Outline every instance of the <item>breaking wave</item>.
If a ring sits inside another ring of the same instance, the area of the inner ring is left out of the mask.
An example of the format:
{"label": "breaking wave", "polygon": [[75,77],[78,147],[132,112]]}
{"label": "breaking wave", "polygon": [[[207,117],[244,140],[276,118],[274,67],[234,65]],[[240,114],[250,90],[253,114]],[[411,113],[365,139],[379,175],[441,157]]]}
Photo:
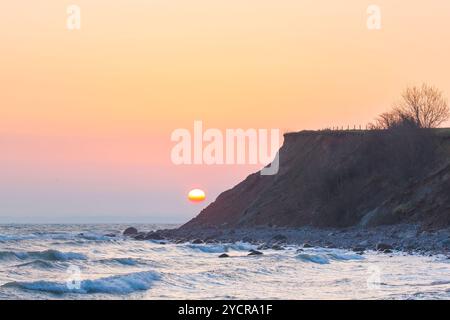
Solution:
{"label": "breaking wave", "polygon": [[310,262],[320,264],[327,264],[329,263],[329,259],[325,256],[327,255],[311,254],[307,254],[304,253],[297,255],[296,258],[302,261],[306,262]]}
{"label": "breaking wave", "polygon": [[1,287],[12,288],[17,288],[27,290],[46,292],[56,294],[74,293],[79,294],[92,294],[96,293],[115,294],[129,294],[138,291],[149,290],[154,282],[160,279],[160,277],[158,273],[147,271],[149,272],[140,272],[114,276],[90,280],[83,280],[77,285],[70,286],[66,283],[47,281],[21,282],[11,282],[4,285]]}
{"label": "breaking wave", "polygon": [[326,264],[330,263],[330,260],[341,261],[357,260],[361,260],[365,259],[361,256],[356,254],[332,253],[314,254],[312,254],[304,253],[303,253],[296,255],[296,258],[302,261],[306,262],[310,262],[320,264]]}
{"label": "breaking wave", "polygon": [[81,260],[85,260],[88,258],[84,254],[72,252],[62,252],[57,250],[49,249],[50,250],[40,251],[0,251],[0,260],[7,259],[20,259],[18,260],[35,259],[53,261]]}
{"label": "breaking wave", "polygon": [[257,248],[256,247],[256,246],[248,243],[242,242],[235,242],[237,243],[227,244],[190,244],[186,245],[187,248],[206,253],[219,253],[228,252],[229,250],[240,251],[246,251]]}
{"label": "breaking wave", "polygon": [[141,263],[141,261],[136,259],[130,258],[112,258],[110,259],[106,259],[98,260],[98,262],[108,264],[118,264],[122,265],[133,266],[137,265]]}
{"label": "breaking wave", "polygon": [[30,267],[40,269],[50,269],[58,267],[51,262],[43,260],[38,260],[40,259],[16,265],[14,266],[19,268],[26,267]]}

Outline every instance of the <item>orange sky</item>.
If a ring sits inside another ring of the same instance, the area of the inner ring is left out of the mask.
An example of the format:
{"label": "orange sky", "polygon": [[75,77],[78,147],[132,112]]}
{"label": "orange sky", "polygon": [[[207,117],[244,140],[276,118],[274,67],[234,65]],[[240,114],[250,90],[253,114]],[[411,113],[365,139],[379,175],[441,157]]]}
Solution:
{"label": "orange sky", "polygon": [[[0,216],[43,216],[56,217],[139,216],[178,217],[182,220],[194,215],[202,207],[186,202],[186,192],[192,187],[204,188],[210,201],[222,190],[233,185],[256,168],[252,167],[175,167],[170,160],[170,133],[177,128],[192,128],[193,120],[203,120],[205,127],[232,128],[279,128],[283,131],[339,125],[364,125],[390,106],[406,85],[426,82],[438,86],[450,97],[450,2],[445,0],[308,1],[230,0],[122,0],[28,1],[18,0],[1,5],[0,18]],[[78,4],[81,9],[82,25],[79,31],[66,30],[67,4]],[[382,14],[382,30],[370,32],[366,26],[368,4],[378,4]]]}

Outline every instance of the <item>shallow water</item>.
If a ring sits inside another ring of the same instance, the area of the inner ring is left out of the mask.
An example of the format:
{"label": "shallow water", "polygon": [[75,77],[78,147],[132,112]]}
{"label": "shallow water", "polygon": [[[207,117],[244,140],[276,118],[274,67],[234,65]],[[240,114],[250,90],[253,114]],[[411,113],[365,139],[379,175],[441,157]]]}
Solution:
{"label": "shallow water", "polygon": [[[296,246],[288,246],[285,251],[264,250],[263,256],[247,256],[248,251],[257,247],[247,243],[223,244],[164,244],[154,241],[135,241],[123,238],[120,234],[127,226],[123,225],[0,225],[0,299],[450,299],[450,260],[443,256],[428,257],[407,255],[401,253],[385,254],[369,252],[361,256],[346,250],[313,248],[298,252]],[[146,230],[171,227],[168,225],[139,225],[137,229]],[[217,256],[226,251],[231,257],[222,259]],[[117,237],[104,236],[113,232]]]}

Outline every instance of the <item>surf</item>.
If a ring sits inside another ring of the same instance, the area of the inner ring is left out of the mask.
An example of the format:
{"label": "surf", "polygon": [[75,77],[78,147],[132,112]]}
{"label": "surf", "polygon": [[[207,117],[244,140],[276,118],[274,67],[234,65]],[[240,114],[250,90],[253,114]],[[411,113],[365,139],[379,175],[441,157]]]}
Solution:
{"label": "surf", "polygon": [[161,278],[158,273],[151,271],[139,272],[112,276],[90,280],[83,280],[78,283],[69,285],[64,282],[42,281],[23,282],[19,281],[10,282],[2,286],[5,288],[16,288],[24,290],[38,291],[61,295],[69,293],[82,294],[94,294],[98,293],[113,294],[119,295],[132,293],[136,291],[140,291],[149,290],[152,286],[153,283]]}

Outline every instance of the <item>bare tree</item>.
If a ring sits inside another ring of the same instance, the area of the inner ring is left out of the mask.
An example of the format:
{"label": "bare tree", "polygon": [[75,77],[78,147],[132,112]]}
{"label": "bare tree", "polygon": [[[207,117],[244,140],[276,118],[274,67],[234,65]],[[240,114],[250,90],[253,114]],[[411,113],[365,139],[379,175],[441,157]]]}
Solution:
{"label": "bare tree", "polygon": [[374,128],[381,129],[388,129],[394,126],[399,120],[399,113],[397,112],[387,112],[380,114],[375,121]]}
{"label": "bare tree", "polygon": [[413,119],[417,126],[421,128],[435,128],[439,126],[450,118],[450,110],[446,100],[441,91],[435,87],[424,84],[421,87],[415,86],[407,88],[402,95],[402,101],[394,108],[394,113],[400,114],[404,119]]}
{"label": "bare tree", "polygon": [[401,112],[399,109],[394,109],[394,110],[380,114],[375,120],[375,122],[370,124],[370,129],[382,130],[386,129],[405,128],[418,128],[416,121],[410,116]]}

